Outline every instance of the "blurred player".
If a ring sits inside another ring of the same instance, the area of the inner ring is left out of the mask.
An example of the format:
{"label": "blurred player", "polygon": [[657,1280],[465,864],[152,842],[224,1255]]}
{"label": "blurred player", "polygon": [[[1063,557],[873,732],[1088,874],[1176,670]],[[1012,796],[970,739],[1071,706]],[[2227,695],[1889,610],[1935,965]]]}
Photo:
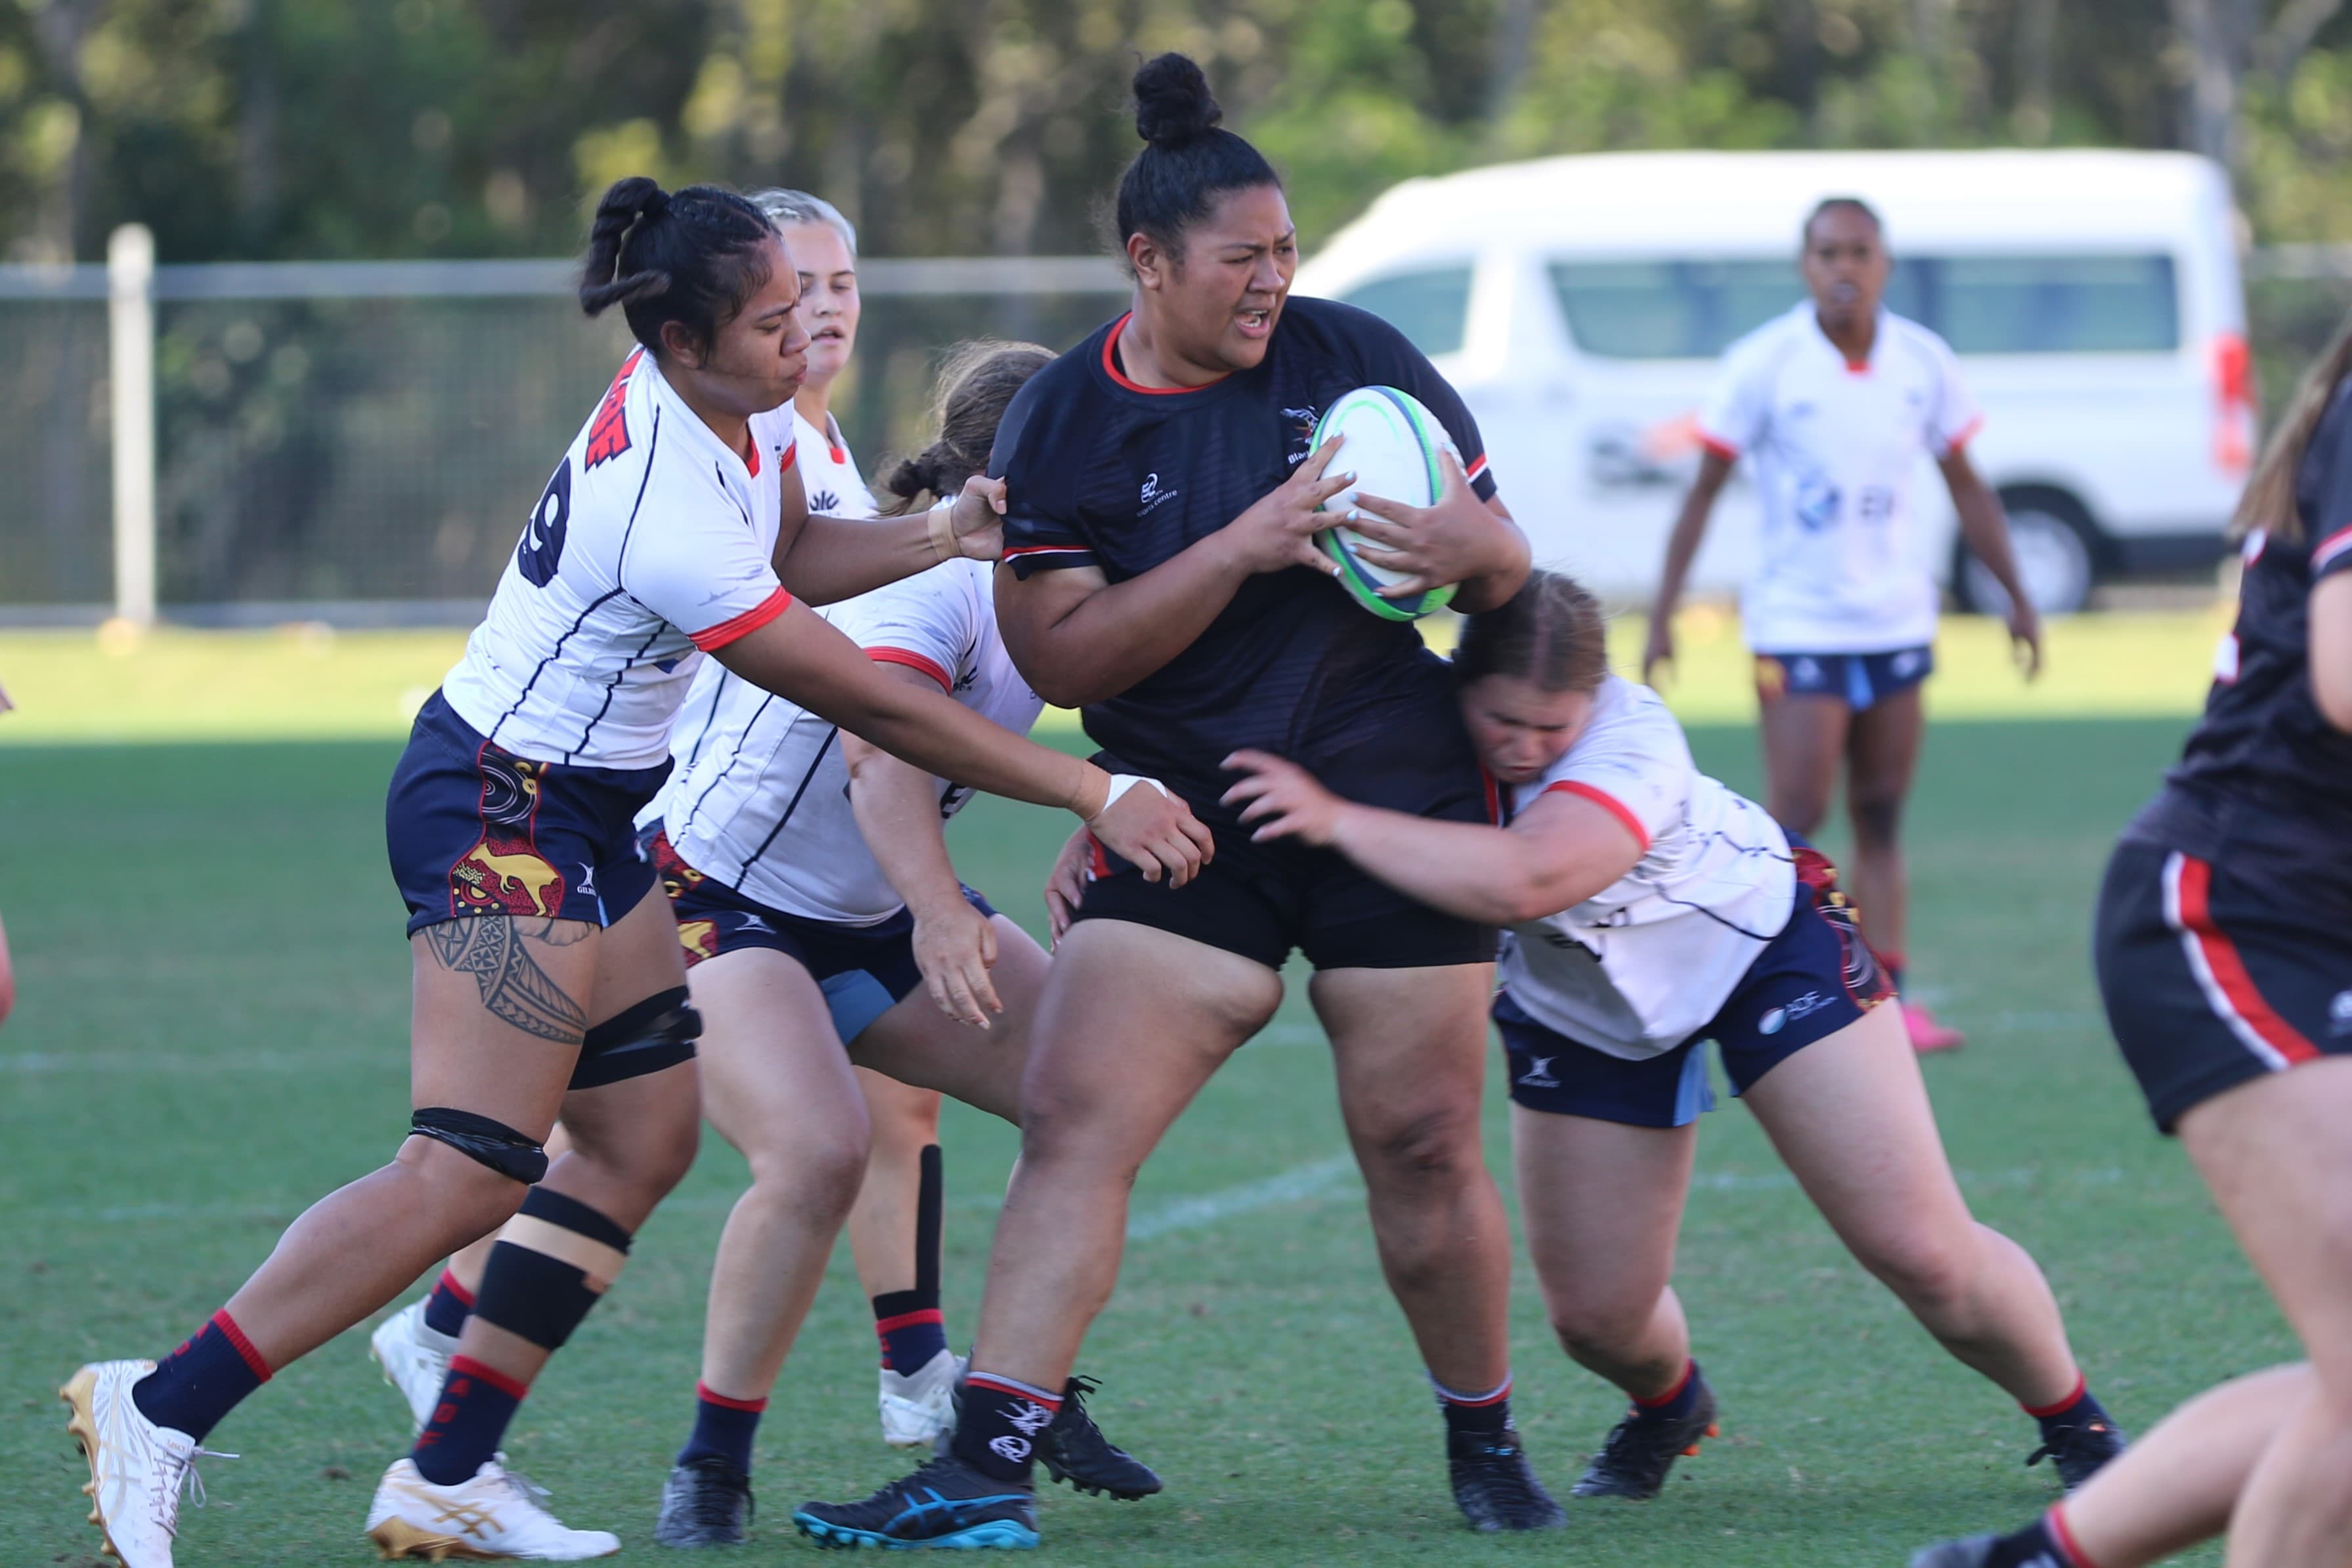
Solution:
{"label": "blurred player", "polygon": [[[0,1024],[4,1024],[13,1009],[16,995],[13,967],[4,925],[0,927]],[[14,706],[4,689],[0,689],[0,714],[13,710]]]}
{"label": "blurred player", "polygon": [[1341,800],[1297,764],[1250,751],[1233,760],[1246,777],[1226,797],[1259,837],[1329,847],[1388,884],[1460,917],[1509,925],[1495,1014],[1507,1050],[1523,1221],[1555,1331],[1573,1359],[1622,1387],[1633,1403],[1575,1489],[1578,1496],[1654,1497],[1675,1459],[1713,1431],[1716,1403],[1690,1354],[1689,1329],[1669,1280],[1702,1111],[1712,1107],[1701,1043],[1716,1040],[1728,1076],[1813,1204],[1853,1253],[1956,1357],[2002,1387],[2032,1415],[2064,1485],[2075,1486],[2122,1448],[2123,1438],[2083,1383],[2048,1285],[2021,1247],[1972,1219],[1944,1155],[1917,1064],[1830,862],[1749,802],[1695,770],[1682,731],[1654,692],[1607,673],[1603,626],[1594,599],[1567,578],[1539,573],[1510,605],[1468,622],[1457,658],[1463,713],[1486,768],[1509,790],[1503,827],[1445,823]]}
{"label": "blurred player", "polygon": [[[651,852],[668,886],[704,1030],[699,1049],[706,1117],[749,1161],[753,1182],[731,1210],[713,1264],[695,1424],[665,1489],[655,1540],[673,1547],[726,1546],[746,1538],[755,1431],[853,1202],[872,1179],[866,1110],[874,1073],[851,1069],[852,1056],[1018,1121],[1021,1074],[1047,958],[1024,931],[958,881],[943,839],[944,823],[972,793],[902,763],[714,666],[698,678],[672,744],[679,766],[643,820]],[[1026,733],[1043,706],[1013,668],[997,632],[985,566],[957,562],[831,607],[825,615],[893,679],[940,691],[1015,733]],[[942,439],[894,471],[895,511],[956,494],[982,466],[1004,407],[1052,354],[1033,345],[977,343],[951,357],[942,374]],[[1056,1479],[1130,1499],[1160,1489],[1156,1475],[1105,1441],[1085,1415],[1076,1384],[1040,1446]],[[935,1181],[921,1220],[929,1299],[936,1304],[940,1216]],[[942,1347],[941,1395],[952,1391],[956,1358]],[[933,1429],[952,1423],[943,1398]]]}
{"label": "blurred player", "polygon": [[[1120,781],[1013,736],[944,697],[892,681],[793,595],[835,601],[997,542],[989,500],[977,487],[950,510],[894,523],[813,518],[773,476],[794,459],[789,423],[776,417],[805,366],[796,273],[773,226],[740,195],[704,186],[672,194],[635,177],[611,188],[597,207],[580,298],[590,314],[621,303],[639,344],[555,470],[464,658],[421,712],[387,800],[388,847],[409,911],[415,966],[411,1133],[392,1163],[312,1205],[228,1304],[161,1363],[121,1360],[83,1366],[62,1391],[90,1464],[94,1517],[128,1568],[168,1568],[182,1489],[204,1436],[272,1373],[378,1310],[432,1261],[507,1220],[432,1420],[378,1489],[367,1529],[384,1555],[576,1558],[616,1550],[613,1535],[566,1530],[492,1458],[529,1383],[619,1273],[635,1228],[692,1162],[699,1117],[690,1009],[673,919],[635,846],[632,819],[668,771],[667,734],[699,652],[949,776],[1042,804],[1065,804],[1181,876],[1195,864],[1194,823],[1147,781]],[[573,1146],[551,1166],[541,1142],[561,1111]]]}
{"label": "blurred player", "polygon": [[1349,598],[1311,543],[1320,501],[1347,485],[1307,444],[1320,408],[1365,384],[1402,386],[1436,412],[1470,468],[1451,463],[1438,504],[1361,520],[1409,577],[1397,592],[1454,582],[1471,609],[1507,599],[1527,573],[1527,544],[1492,498],[1477,430],[1456,395],[1401,334],[1369,313],[1288,295],[1297,240],[1277,176],[1246,141],[1215,127],[1220,110],[1192,60],[1163,54],[1136,73],[1137,128],[1147,143],[1121,178],[1116,216],[1136,283],[1133,308],[1037,375],[1008,415],[992,464],[1008,484],[1008,547],[996,606],[1015,665],[1047,700],[1084,707],[1088,735],[1113,754],[1153,768],[1213,826],[1217,858],[1184,889],[1153,887],[1107,853],[1047,974],[1024,1091],[1024,1149],[997,1230],[979,1333],[950,1451],[863,1502],[806,1505],[795,1521],[832,1544],[1034,1545],[1032,1465],[1087,1329],[1115,1285],[1134,1173],[1210,1075],[1274,1015],[1286,957],[1297,947],[1318,969],[1309,994],[1333,1044],[1343,1113],[1364,1174],[1381,1260],[1439,1394],[1455,1498],[1477,1529],[1546,1529],[1564,1521],[1528,1466],[1508,1416],[1507,1226],[1479,1145],[1486,998],[1496,933],[1390,892],[1328,854],[1253,845],[1217,807],[1220,759],[1241,744],[1296,745],[1349,788],[1428,816],[1482,821],[1486,790],[1454,707],[1450,677],[1412,626],[1370,616]]}
{"label": "blurred player", "polygon": [[[2010,631],[2032,677],[2041,665],[2040,621],[2018,575],[2001,504],[1973,468],[1965,448],[1981,422],[1948,345],[1926,328],[1881,308],[1891,264],[1875,213],[1854,198],[1832,198],[1817,205],[1803,226],[1801,268],[1811,299],[1733,344],[1699,416],[1701,467],[1671,535],[1643,660],[1643,680],[1674,657],[1672,617],[1717,495],[1740,457],[1749,457],[1763,516],[1762,568],[1742,595],[1743,628],[1754,655],[1769,811],[1790,832],[1817,833],[1843,773],[1854,837],[1851,878],[1874,945],[1903,991],[1907,947],[1907,886],[1898,825],[1916,765],[1924,723],[1920,686],[1932,670],[1938,597],[1916,535],[1912,482],[1922,454],[1933,457],[1951,494],[1963,537],[2010,595]],[[1912,1045],[1922,1051],[1958,1047],[1965,1037],[1909,1001],[1902,1010]]]}
{"label": "blurred player", "polygon": [[2244,561],[2238,620],[2221,645],[2204,716],[2156,798],[2125,828],[2108,866],[2095,927],[2095,961],[2110,1026],[2162,1131],[2176,1133],[2309,1359],[2227,1383],[2177,1410],[2108,1472],[2021,1531],[1942,1543],[1917,1554],[1914,1568],[2138,1568],[2227,1531],[2231,1568],[2340,1568],[2352,1559],[2352,327],[2308,374],[2252,476],[2235,518]]}

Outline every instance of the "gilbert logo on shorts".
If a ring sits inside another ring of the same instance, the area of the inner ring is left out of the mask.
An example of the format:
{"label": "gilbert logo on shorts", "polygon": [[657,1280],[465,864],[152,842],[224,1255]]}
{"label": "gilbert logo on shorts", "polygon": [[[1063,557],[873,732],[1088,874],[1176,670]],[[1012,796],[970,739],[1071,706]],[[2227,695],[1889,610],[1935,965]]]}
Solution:
{"label": "gilbert logo on shorts", "polygon": [[1551,1075],[1551,1065],[1556,1057],[1538,1057],[1530,1058],[1530,1069],[1516,1080],[1520,1086],[1548,1089],[1560,1087],[1559,1080]]}
{"label": "gilbert logo on shorts", "polygon": [[1830,1000],[1817,991],[1809,991],[1785,1005],[1769,1009],[1760,1018],[1758,1025],[1759,1032],[1768,1036],[1777,1034],[1789,1024],[1800,1020],[1831,1005]]}

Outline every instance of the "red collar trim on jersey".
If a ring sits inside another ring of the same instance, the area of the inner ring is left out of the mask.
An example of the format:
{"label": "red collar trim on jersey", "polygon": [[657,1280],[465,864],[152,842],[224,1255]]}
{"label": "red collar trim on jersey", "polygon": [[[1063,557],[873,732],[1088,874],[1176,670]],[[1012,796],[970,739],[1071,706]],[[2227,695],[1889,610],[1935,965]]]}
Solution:
{"label": "red collar trim on jersey", "polygon": [[1204,389],[1224,379],[1223,375],[1198,387],[1153,387],[1142,385],[1130,378],[1121,370],[1117,353],[1117,344],[1125,328],[1132,319],[1132,310],[1119,318],[1112,326],[1106,339],[1102,358],[1104,372],[1118,385],[1133,392],[1152,395],[1178,395]]}
{"label": "red collar trim on jersey", "polygon": [[750,476],[756,480],[761,471],[761,459],[757,437],[747,432],[747,441],[743,455]]}

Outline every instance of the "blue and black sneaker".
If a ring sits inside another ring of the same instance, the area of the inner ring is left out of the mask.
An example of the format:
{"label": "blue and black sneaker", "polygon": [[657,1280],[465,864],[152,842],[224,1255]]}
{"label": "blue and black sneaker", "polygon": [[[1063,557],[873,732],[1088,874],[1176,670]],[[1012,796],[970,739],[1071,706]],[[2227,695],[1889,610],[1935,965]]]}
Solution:
{"label": "blue and black sneaker", "polygon": [[1688,1412],[1679,1416],[1669,1416],[1635,1406],[1612,1428],[1571,1492],[1579,1498],[1612,1497],[1642,1501],[1658,1496],[1676,1458],[1698,1454],[1701,1438],[1718,1435],[1717,1399],[1696,1371],[1691,1374],[1697,1386]]}
{"label": "blue and black sneaker", "polygon": [[1526,1531],[1562,1528],[1567,1523],[1565,1512],[1538,1479],[1513,1428],[1496,1433],[1454,1432],[1448,1435],[1449,1472],[1454,1498],[1470,1529],[1482,1532]]}
{"label": "blue and black sneaker", "polygon": [[748,1477],[722,1456],[707,1454],[676,1464],[665,1485],[654,1535],[657,1544],[674,1548],[698,1548],[742,1544],[754,1507]]}
{"label": "blue and black sneaker", "polygon": [[861,1501],[839,1504],[810,1502],[792,1516],[801,1531],[824,1547],[852,1548],[869,1545],[890,1549],[1031,1549],[1040,1542],[1034,1521],[1034,1492],[1031,1487],[997,1481],[950,1454],[943,1454]]}

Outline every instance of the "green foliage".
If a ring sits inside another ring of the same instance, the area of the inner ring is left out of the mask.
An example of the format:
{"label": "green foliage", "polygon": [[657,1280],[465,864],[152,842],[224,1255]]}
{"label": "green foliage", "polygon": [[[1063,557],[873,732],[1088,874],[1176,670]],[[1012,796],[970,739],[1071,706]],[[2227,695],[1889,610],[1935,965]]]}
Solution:
{"label": "green foliage", "polygon": [[[1179,47],[1202,59],[1235,127],[1258,138],[1284,168],[1310,244],[1395,180],[1503,157],[1627,148],[1961,145],[2069,142],[2165,146],[2184,135],[2179,81],[2188,68],[2167,1],[1948,0],[16,0],[0,6],[0,254],[95,257],[111,226],[135,216],[156,227],[165,258],[562,253],[577,246],[583,204],[622,173],[814,186],[853,213],[878,254],[1062,252],[1094,246],[1093,212],[1133,150],[1122,99],[1138,53]],[[2339,15],[2297,60],[2248,70],[2242,126],[2244,200],[2263,238],[2317,238],[2347,233],[2341,192],[2352,133],[2352,52]],[[2234,0],[2255,23],[2284,0]]]}

